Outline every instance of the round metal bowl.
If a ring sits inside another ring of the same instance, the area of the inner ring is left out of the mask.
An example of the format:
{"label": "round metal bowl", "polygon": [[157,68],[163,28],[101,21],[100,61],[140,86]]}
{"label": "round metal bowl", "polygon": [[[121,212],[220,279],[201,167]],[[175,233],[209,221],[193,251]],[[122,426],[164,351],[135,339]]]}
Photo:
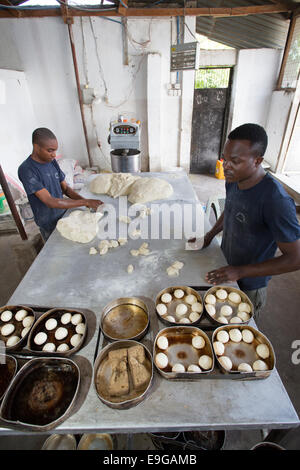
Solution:
{"label": "round metal bowl", "polygon": [[[141,343],[131,340],[127,340],[125,341],[117,341],[109,345],[102,349],[94,364],[93,381],[96,393],[101,401],[109,407],[119,409],[126,409],[136,405],[145,399],[149,392],[153,378],[153,368],[151,352]],[[112,368],[109,362],[109,353],[115,351],[132,348],[132,347],[137,346],[142,346],[144,350],[145,360],[143,364],[146,368],[149,374],[149,381],[139,390],[134,389],[132,377],[129,365],[127,369],[129,385],[129,393],[117,396],[110,395],[109,391],[109,387],[113,374]]]}
{"label": "round metal bowl", "polygon": [[136,297],[130,297],[128,298],[120,298],[113,301],[106,305],[102,313],[101,322],[101,329],[105,337],[110,341],[127,340],[139,340],[144,337],[149,326],[149,314],[147,306],[143,301]]}
{"label": "round metal bowl", "polygon": [[1,401],[5,394],[11,382],[16,374],[18,365],[16,359],[12,356],[4,354],[0,354],[0,401]]}
{"label": "round metal bowl", "polygon": [[52,434],[51,436],[47,438],[42,447],[42,450],[76,450],[77,446],[76,440],[73,434]]}
{"label": "round metal bowl", "polygon": [[[179,327],[171,327],[161,330],[157,335],[154,342],[153,360],[158,371],[164,378],[168,379],[189,380],[198,379],[205,374],[212,372],[214,367],[214,356],[211,343],[206,333],[199,328],[188,326]],[[192,364],[197,365],[201,355],[208,355],[212,360],[212,364],[210,368],[206,370],[201,369],[201,372],[191,372],[187,371],[188,365]],[[158,353],[163,353],[167,355],[169,360],[169,363],[166,368],[161,369],[156,365],[155,358]],[[201,336],[205,341],[205,345],[202,349],[197,349],[192,346],[192,338],[195,336]],[[166,336],[168,340],[169,344],[168,348],[165,350],[160,349],[157,344],[158,339],[162,336]],[[183,364],[186,370],[185,372],[176,372],[172,371],[172,366],[177,363]]]}
{"label": "round metal bowl", "polygon": [[[26,349],[32,352],[36,355],[42,355],[46,357],[60,356],[67,357],[77,352],[82,346],[87,334],[87,327],[88,327],[86,318],[83,312],[78,310],[54,308],[44,313],[36,322],[29,335]],[[71,337],[76,334],[76,325],[69,323],[65,325],[60,322],[60,319],[63,314],[68,312],[72,314],[80,314],[83,318],[83,322],[85,325],[85,330],[78,345],[74,347],[70,344]],[[56,349],[60,344],[67,343],[70,347],[69,351],[61,352],[57,351],[51,352],[44,351],[43,346],[47,343],[53,343],[56,345]],[[39,346],[34,343],[34,337],[40,332],[46,332],[48,337],[46,342]],[[61,340],[57,340],[55,337],[55,332],[58,327],[65,327],[68,331],[67,337]],[[57,327],[50,331],[47,330],[45,326],[46,321],[51,318],[57,319]]]}
{"label": "round metal bowl", "polygon": [[74,404],[79,389],[80,381],[80,371],[77,365],[69,359],[65,358],[52,358],[36,358],[29,361],[22,367],[12,381],[5,395],[0,408],[0,417],[7,426],[19,429],[25,429],[33,431],[47,431],[59,425],[69,414]]}
{"label": "round metal bowl", "polygon": [[215,306],[216,310],[216,314],[214,316],[208,313],[206,306],[206,299],[209,294],[215,295],[216,291],[220,289],[224,289],[229,295],[232,292],[239,294],[241,298],[241,302],[249,303],[251,310],[249,314],[249,319],[243,322],[242,318],[240,322],[230,324],[236,324],[243,325],[248,324],[251,319],[254,315],[254,308],[252,303],[248,296],[242,291],[236,288],[228,286],[214,286],[207,291],[204,296],[203,301],[205,309],[207,314],[214,324],[219,325],[224,325],[224,323],[218,320],[219,313],[221,308],[226,305],[231,307],[233,311],[231,315],[226,317],[229,324],[231,319],[237,316],[238,310],[238,304],[234,303],[228,299],[223,300],[217,299]]}
{"label": "round metal bowl", "polygon": [[[228,332],[232,329],[245,330],[250,330],[254,336],[254,341],[251,343],[247,343],[243,341],[236,343],[230,340],[226,343],[224,343],[225,349],[224,353],[222,356],[218,356],[214,351],[217,362],[223,373],[231,375],[235,378],[241,378],[250,379],[267,378],[275,367],[276,360],[274,351],[272,345],[266,336],[256,329],[248,325],[227,325],[218,328],[213,332],[212,341],[213,345],[217,338],[218,332],[223,330]],[[268,365],[268,370],[262,371],[254,371],[246,372],[237,370],[239,364],[243,363],[247,363],[251,365],[258,359],[263,360]],[[256,347],[260,344],[265,344],[269,347],[270,355],[267,359],[261,359],[256,352]],[[230,370],[225,369],[218,359],[223,356],[227,356],[229,357],[234,367]]]}
{"label": "round metal bowl", "polygon": [[[9,347],[5,346],[7,351],[16,351],[22,348],[22,347],[26,342],[27,338],[35,323],[36,319],[36,315],[34,311],[30,307],[21,305],[7,305],[0,308],[0,316],[5,310],[9,310],[13,313],[13,317],[11,321],[5,322],[0,319],[0,341],[3,341],[6,345],[7,339],[11,336],[16,336],[20,337],[20,341],[14,346]],[[34,321],[27,333],[22,337],[21,333],[24,329],[22,321],[17,321],[15,318],[15,314],[22,309],[27,311],[29,315],[34,317]],[[1,333],[1,329],[4,325],[9,323],[12,323],[15,327],[14,331],[11,335],[7,336],[3,336]]]}
{"label": "round metal bowl", "polygon": [[[173,325],[184,326],[184,323],[175,321],[170,321],[165,317],[172,316],[176,321],[176,316],[175,312],[177,305],[184,303],[188,308],[187,312],[183,317],[188,318],[192,311],[191,306],[184,301],[186,295],[192,295],[196,296],[197,300],[202,306],[202,311],[198,313],[200,316],[196,321],[188,323],[188,326],[196,325],[200,322],[203,311],[203,303],[201,295],[196,291],[188,286],[173,286],[164,289],[157,294],[155,305],[157,305],[164,302],[161,301],[161,296],[166,293],[172,294],[172,301],[166,304],[167,308],[167,314],[161,315],[156,311],[157,315],[162,322],[167,325]],[[181,299],[177,299],[173,297],[173,294],[176,289],[180,289],[185,292],[185,296]]]}
{"label": "round metal bowl", "polygon": [[112,450],[115,448],[114,443],[113,437],[111,435],[104,433],[96,433],[94,434],[83,434],[78,444],[77,449],[78,450]]}

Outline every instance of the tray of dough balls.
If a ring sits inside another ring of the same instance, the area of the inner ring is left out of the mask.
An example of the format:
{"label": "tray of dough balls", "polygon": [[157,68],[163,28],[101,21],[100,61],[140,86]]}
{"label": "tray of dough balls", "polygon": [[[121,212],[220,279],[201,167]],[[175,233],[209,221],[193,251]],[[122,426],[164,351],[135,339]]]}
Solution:
{"label": "tray of dough balls", "polygon": [[187,286],[177,286],[166,288],[159,293],[156,298],[156,312],[160,320],[167,325],[183,325],[181,324],[192,325],[196,324],[200,321],[203,311],[203,305],[201,295],[195,290]]}
{"label": "tray of dough balls", "polygon": [[199,378],[212,372],[214,368],[214,357],[211,343],[209,338],[206,333],[197,327],[187,326],[176,326],[163,329],[157,335],[154,342],[154,348],[153,357],[154,363],[159,373],[167,379],[189,380]]}
{"label": "tray of dough balls", "polygon": [[228,378],[235,379],[251,379],[265,378],[269,376],[275,367],[275,354],[272,346],[269,340],[259,331],[248,325],[238,326],[240,325],[227,325],[218,328],[213,332],[212,339],[213,348],[217,363],[222,371]]}
{"label": "tray of dough balls", "polygon": [[206,292],[203,298],[205,309],[210,319],[215,325],[232,324],[246,324],[250,321],[254,314],[254,310],[253,305],[247,295],[237,288],[226,286],[214,286]]}
{"label": "tray of dough balls", "polygon": [[16,305],[7,305],[0,308],[0,339],[5,345],[6,351],[12,351],[21,349],[25,344],[31,329],[36,319],[36,314],[34,310],[28,306]]}

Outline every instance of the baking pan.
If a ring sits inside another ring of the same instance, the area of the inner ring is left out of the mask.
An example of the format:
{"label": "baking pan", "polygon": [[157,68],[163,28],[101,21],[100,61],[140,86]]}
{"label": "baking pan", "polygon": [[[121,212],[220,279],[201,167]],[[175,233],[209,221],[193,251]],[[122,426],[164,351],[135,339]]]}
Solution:
{"label": "baking pan", "polygon": [[[251,343],[244,342],[243,340],[237,343],[230,340],[226,343],[224,343],[225,350],[221,357],[215,353],[216,360],[222,372],[229,378],[258,379],[267,378],[271,373],[274,370],[276,361],[275,354],[272,345],[266,336],[256,329],[248,325],[227,325],[218,328],[213,332],[212,339],[213,345],[217,338],[218,332],[222,330],[228,332],[233,329],[237,329],[241,331],[246,330],[250,330],[254,336],[254,341]],[[262,360],[268,365],[268,370],[259,371],[241,372],[236,369],[240,363],[247,363],[252,366],[253,362],[257,360]],[[270,354],[267,359],[262,359],[256,352],[256,347],[260,344],[264,344],[268,347]],[[223,367],[219,359],[223,356],[229,357],[232,362],[233,366],[231,370],[228,370]]]}
{"label": "baking pan", "polygon": [[[194,380],[199,378],[212,372],[214,367],[214,357],[211,343],[207,334],[197,327],[185,326],[181,326],[179,327],[171,327],[161,330],[157,335],[154,342],[153,360],[158,371],[165,379],[189,380]],[[191,372],[187,371],[188,366],[192,364],[198,366],[199,358],[204,355],[211,357],[211,365],[206,369],[201,368],[200,372]],[[157,366],[156,361],[156,355],[160,353],[166,354],[168,358],[168,365],[163,369]],[[192,343],[193,337],[201,336],[205,342],[205,346],[198,349],[193,346]],[[158,339],[163,336],[168,339],[168,345],[167,349],[161,349],[158,345]],[[186,372],[173,372],[171,367],[178,363],[184,365]]]}
{"label": "baking pan", "polygon": [[[187,307],[187,313],[180,318],[185,318],[189,319],[189,317],[192,312],[192,306],[185,301],[186,295],[193,295],[197,298],[197,303],[200,303],[202,307],[201,312],[197,312],[200,317],[195,321],[189,321],[188,325],[196,325],[200,322],[203,312],[203,304],[201,295],[195,290],[188,286],[175,286],[166,288],[159,292],[156,298],[155,305],[157,309],[158,304],[164,304],[167,308],[167,313],[160,315],[156,309],[156,312],[159,318],[164,324],[169,325],[175,325],[182,326],[185,324],[180,322],[175,312],[178,305],[184,303]],[[185,295],[180,299],[174,298],[174,291],[179,289],[184,291]],[[162,302],[161,298],[163,294],[169,294],[172,296],[172,300],[168,303]],[[169,316],[173,317],[175,321],[169,320],[166,318]]]}
{"label": "baking pan", "polygon": [[[36,314],[33,309],[27,306],[19,305],[7,305],[0,308],[0,341],[2,341],[6,344],[8,338],[14,336],[21,338],[16,345],[12,346],[6,346],[6,350],[9,352],[17,351],[21,349],[27,341],[28,335],[31,330],[36,319]],[[34,317],[33,323],[30,327],[26,334],[22,338],[21,333],[25,328],[23,325],[23,320],[17,321],[15,317],[16,313],[20,310],[24,310],[28,312],[27,317]],[[3,326],[12,323],[15,328],[13,333],[7,336],[2,335],[1,331]],[[10,311],[13,315],[12,319],[8,321],[1,320],[1,315],[6,311]]]}
{"label": "baking pan", "polygon": [[0,354],[0,401],[1,401],[5,394],[11,382],[16,374],[18,365],[16,360],[13,356],[2,354]]}
{"label": "baking pan", "polygon": [[[233,313],[225,317],[230,324],[248,324],[254,314],[254,308],[252,303],[247,295],[242,291],[236,288],[228,286],[214,286],[207,291],[204,296],[203,301],[205,308],[207,314],[211,321],[216,325],[224,325],[224,322],[217,320],[220,315],[220,311],[223,306],[228,306],[232,308]],[[209,313],[207,309],[207,305],[206,300],[208,295],[213,294],[216,298],[216,292],[220,289],[225,290],[228,294],[233,293],[238,294],[241,298],[241,302],[249,304],[250,308],[249,318],[246,320],[239,319],[241,320],[238,322],[230,322],[233,318],[238,316],[238,303],[235,303],[229,300],[228,297],[224,300],[217,299],[215,306],[216,312],[214,316]]]}
{"label": "baking pan", "polygon": [[145,335],[149,326],[149,313],[146,304],[140,299],[136,297],[130,297],[128,298],[120,298],[113,301],[106,305],[102,313],[101,322],[101,329],[105,337],[111,341],[122,340],[139,340]]}
{"label": "baking pan", "polygon": [[[153,373],[152,356],[148,349],[142,344],[136,341],[130,340],[126,340],[122,341],[117,341],[107,346],[101,350],[94,364],[93,382],[97,394],[100,400],[108,406],[112,408],[121,409],[125,409],[136,405],[145,399],[149,392],[153,378]],[[111,396],[108,391],[108,387],[112,376],[112,370],[109,361],[109,353],[114,351],[131,348],[138,345],[144,349],[145,357],[143,364],[146,368],[149,374],[149,381],[140,391],[134,390],[132,378],[129,366],[127,366],[127,369],[129,377],[129,393],[118,396]]]}
{"label": "baking pan", "polygon": [[[24,349],[26,352],[30,352],[36,355],[42,355],[46,357],[50,357],[59,356],[68,357],[81,349],[87,334],[87,321],[83,312],[75,309],[54,308],[41,315],[35,323],[29,334],[27,345]],[[69,313],[72,315],[81,315],[85,328],[83,334],[81,336],[79,344],[73,347],[70,342],[71,337],[76,334],[76,325],[74,325],[70,322],[66,324],[61,324],[61,318],[64,313]],[[44,345],[48,343],[54,343],[57,348],[61,344],[67,343],[70,349],[64,352],[55,351],[49,352],[43,350]],[[46,332],[47,336],[48,336],[46,342],[41,345],[35,345],[34,339],[39,332]],[[68,332],[66,337],[58,341],[55,337],[56,330],[61,327],[66,328]],[[46,323],[51,317],[57,321],[57,326],[52,330],[48,331],[45,326]]]}
{"label": "baking pan", "polygon": [[74,403],[78,392],[80,381],[80,372],[78,367],[72,360],[65,358],[36,358],[29,361],[21,368],[11,383],[6,393],[0,408],[0,417],[4,425],[19,429],[25,429],[33,431],[47,431],[52,429],[65,420],[69,414]]}

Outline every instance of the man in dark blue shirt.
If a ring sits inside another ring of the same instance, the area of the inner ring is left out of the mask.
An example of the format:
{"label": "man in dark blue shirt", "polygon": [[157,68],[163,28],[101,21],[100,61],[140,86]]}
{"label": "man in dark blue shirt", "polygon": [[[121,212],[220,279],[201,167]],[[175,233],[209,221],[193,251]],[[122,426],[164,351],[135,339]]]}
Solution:
{"label": "man in dark blue shirt", "polygon": [[[267,134],[263,128],[255,124],[244,124],[231,132],[225,145],[223,159],[224,173],[226,181],[226,199],[224,211],[210,232],[205,235],[204,247],[208,246],[216,234],[223,231],[221,248],[229,265],[207,273],[206,281],[215,285],[231,281],[236,281],[241,289],[247,294],[254,305],[257,317],[266,300],[266,288],[271,276],[293,271],[300,269],[300,227],[297,219],[294,201],[277,181],[264,171],[261,165],[267,145]],[[274,258],[277,247],[282,251],[280,256]]]}
{"label": "man in dark blue shirt", "polygon": [[[32,137],[33,149],[32,153],[20,166],[18,170],[18,176],[24,187],[34,215],[35,222],[39,226],[42,237],[46,241],[56,226],[57,221],[61,218],[67,209],[83,206],[96,210],[102,203],[100,200],[88,199],[83,198],[69,187],[66,182],[64,174],[55,160],[58,143],[54,134],[48,128],[38,128],[33,132]],[[64,194],[69,198],[63,198]]]}

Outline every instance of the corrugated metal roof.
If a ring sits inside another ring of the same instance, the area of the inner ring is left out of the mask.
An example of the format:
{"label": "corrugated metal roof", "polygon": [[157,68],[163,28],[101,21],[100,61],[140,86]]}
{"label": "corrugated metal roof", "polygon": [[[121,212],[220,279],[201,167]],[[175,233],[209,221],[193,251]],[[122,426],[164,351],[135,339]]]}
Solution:
{"label": "corrugated metal roof", "polygon": [[[284,48],[286,40],[289,25],[289,21],[283,14],[258,14],[256,15],[228,17],[224,18],[201,17],[197,17],[196,24],[196,32],[205,36],[212,40],[216,41],[237,49],[252,48]],[[271,2],[257,0],[253,1],[249,0],[223,0],[204,1],[198,0],[197,7],[228,7],[264,5]]]}

